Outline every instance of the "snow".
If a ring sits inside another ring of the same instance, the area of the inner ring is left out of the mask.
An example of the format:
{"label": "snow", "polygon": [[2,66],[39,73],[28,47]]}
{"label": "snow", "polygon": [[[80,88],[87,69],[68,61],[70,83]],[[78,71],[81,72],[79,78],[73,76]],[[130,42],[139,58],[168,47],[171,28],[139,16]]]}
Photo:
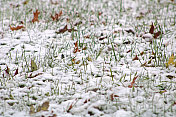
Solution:
{"label": "snow", "polygon": [[[26,4],[18,0],[12,1],[0,1],[0,14],[0,105],[0,116],[19,117],[41,116],[54,117],[54,115],[61,117],[97,116],[112,117],[131,117],[140,115],[144,117],[152,116],[155,117],[164,115],[170,117],[176,115],[176,101],[175,97],[176,69],[174,65],[170,65],[166,69],[166,64],[171,54],[176,54],[175,9],[175,3],[169,0],[140,0],[124,0],[120,1],[114,0],[103,0],[89,1],[85,0],[77,1],[63,1],[51,0],[30,1]],[[154,32],[161,31],[162,35],[154,39],[153,34],[148,33],[153,21],[155,28]],[[49,101],[49,108],[45,111],[36,112],[37,108],[42,105],[45,101]],[[39,17],[39,22],[32,23],[33,13],[37,8],[40,12]],[[52,21],[50,16],[61,11],[61,9],[63,13],[58,21]],[[69,29],[73,28],[77,30],[73,32],[56,33],[66,25]],[[13,31],[10,30],[9,25],[13,26],[24,25],[24,29]],[[37,64],[37,70],[32,72],[31,69],[31,59]],[[76,40],[78,43],[78,49],[81,51],[74,53]],[[34,114],[29,114],[31,105],[35,108]],[[138,76],[134,83],[134,87],[129,88],[136,76]],[[82,23],[76,26],[73,25],[81,21]],[[18,73],[14,75],[17,70],[18,67]],[[137,56],[138,60],[133,59]]]}

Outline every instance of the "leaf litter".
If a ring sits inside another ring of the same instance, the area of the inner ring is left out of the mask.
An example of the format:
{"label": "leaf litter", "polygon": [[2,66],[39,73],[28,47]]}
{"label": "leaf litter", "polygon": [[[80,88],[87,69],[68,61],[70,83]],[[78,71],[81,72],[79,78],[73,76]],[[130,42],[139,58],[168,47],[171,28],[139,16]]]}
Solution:
{"label": "leaf litter", "polygon": [[7,116],[31,116],[30,114],[37,116],[46,116],[50,117],[61,116],[123,116],[127,117],[140,115],[145,117],[150,116],[174,116],[176,111],[175,100],[174,96],[175,92],[176,73],[175,68],[176,64],[175,57],[176,52],[175,27],[174,1],[169,1],[163,0],[157,1],[153,0],[149,1],[144,1],[126,0],[121,3],[115,0],[110,1],[106,0],[100,1],[61,1],[53,0],[31,1],[26,0],[22,2],[16,0],[10,2],[6,1],[2,1],[2,11],[7,14],[2,17],[0,31],[3,35],[0,41],[0,96],[1,100],[0,115]]}

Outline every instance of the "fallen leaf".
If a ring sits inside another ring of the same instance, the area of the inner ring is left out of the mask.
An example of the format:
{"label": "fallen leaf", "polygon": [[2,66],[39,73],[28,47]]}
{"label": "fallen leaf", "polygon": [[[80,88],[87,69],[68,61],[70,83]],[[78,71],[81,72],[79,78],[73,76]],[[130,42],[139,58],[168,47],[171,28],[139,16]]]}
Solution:
{"label": "fallen leaf", "polygon": [[154,27],[153,22],[149,31],[149,33],[154,34]]}
{"label": "fallen leaf", "polygon": [[49,107],[49,101],[47,101],[43,103],[41,107],[40,105],[37,109],[37,112],[43,111],[47,111]]}
{"label": "fallen leaf", "polygon": [[39,22],[38,17],[40,13],[37,8],[36,12],[33,13],[34,17],[32,20],[33,24],[35,22]]}
{"label": "fallen leaf", "polygon": [[11,27],[11,26],[10,24],[10,28],[12,31],[17,30],[24,28],[24,26]]}
{"label": "fallen leaf", "polygon": [[68,32],[77,31],[77,30],[73,28],[71,29],[67,29]]}
{"label": "fallen leaf", "polygon": [[80,52],[80,50],[78,48],[78,41],[76,41],[73,53]]}
{"label": "fallen leaf", "polygon": [[156,34],[155,32],[153,37],[156,39],[161,33],[159,30]]}
{"label": "fallen leaf", "polygon": [[57,2],[58,1],[54,2],[51,0],[50,0],[51,4],[57,5],[59,3]]}
{"label": "fallen leaf", "polygon": [[24,5],[28,4],[29,0],[25,0],[23,3],[23,5]]}
{"label": "fallen leaf", "polygon": [[60,18],[62,14],[62,9],[59,13],[55,13],[55,16],[51,15],[52,20],[54,21],[58,21]]}
{"label": "fallen leaf", "polygon": [[66,24],[64,28],[59,30],[60,31],[56,31],[57,34],[63,33],[67,31],[68,29],[67,30],[67,26]]}
{"label": "fallen leaf", "polygon": [[5,70],[6,74],[10,74],[10,70],[8,66],[7,65]]}
{"label": "fallen leaf", "polygon": [[115,100],[114,99],[114,94],[111,94],[110,97],[111,101]]}
{"label": "fallen leaf", "polygon": [[18,74],[18,67],[15,71],[14,76]]}
{"label": "fallen leaf", "polygon": [[127,87],[132,88],[138,76],[135,76],[133,79],[133,80],[129,86]]}
{"label": "fallen leaf", "polygon": [[75,22],[74,26],[78,26],[78,25],[82,24],[82,21],[80,21],[76,23]]}
{"label": "fallen leaf", "polygon": [[134,35],[135,34],[134,30],[130,29],[126,29],[125,31],[129,33],[132,33]]}
{"label": "fallen leaf", "polygon": [[176,63],[174,54],[173,53],[166,64],[166,68],[167,67],[171,65],[174,65],[176,68]]}
{"label": "fallen leaf", "polygon": [[32,73],[27,77],[29,78],[33,78],[43,74],[44,73],[38,73],[34,75],[32,75]]}
{"label": "fallen leaf", "polygon": [[104,37],[100,37],[99,40],[103,40],[108,37],[106,36]]}
{"label": "fallen leaf", "polygon": [[129,50],[125,53],[127,53],[131,52],[131,50]]}
{"label": "fallen leaf", "polygon": [[38,69],[36,63],[35,64],[34,60],[31,59],[31,70],[32,72],[37,70]]}
{"label": "fallen leaf", "polygon": [[68,113],[73,107],[73,103],[72,103],[67,110]]}
{"label": "fallen leaf", "polygon": [[133,58],[133,62],[135,60],[139,60],[139,57],[138,59],[137,55]]}
{"label": "fallen leaf", "polygon": [[30,108],[30,112],[28,113],[33,114],[35,113],[35,109],[33,105],[31,105]]}

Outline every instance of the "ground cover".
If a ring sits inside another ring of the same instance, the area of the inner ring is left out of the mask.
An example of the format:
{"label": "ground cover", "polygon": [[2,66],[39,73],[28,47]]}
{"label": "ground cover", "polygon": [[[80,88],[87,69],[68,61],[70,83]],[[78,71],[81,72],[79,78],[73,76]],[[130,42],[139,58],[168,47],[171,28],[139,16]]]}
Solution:
{"label": "ground cover", "polygon": [[36,0],[28,0],[24,1],[16,0],[2,0],[0,3],[0,94],[0,116],[38,116],[55,117],[80,116],[133,117],[137,116],[146,117],[150,116],[155,117],[165,116],[170,117],[176,115],[176,30],[176,3],[171,0],[89,0]]}

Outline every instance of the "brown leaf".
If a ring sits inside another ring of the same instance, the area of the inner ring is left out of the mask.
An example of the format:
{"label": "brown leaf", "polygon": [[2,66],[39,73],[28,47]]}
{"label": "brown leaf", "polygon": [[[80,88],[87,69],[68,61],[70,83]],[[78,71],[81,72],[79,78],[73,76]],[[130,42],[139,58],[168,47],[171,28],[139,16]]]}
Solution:
{"label": "brown leaf", "polygon": [[110,97],[111,101],[115,100],[114,99],[114,94],[111,94]]}
{"label": "brown leaf", "polygon": [[54,21],[58,21],[60,18],[62,14],[62,9],[59,13],[55,13],[55,16],[51,15],[52,20]]}
{"label": "brown leaf", "polygon": [[29,78],[33,78],[43,74],[44,73],[38,73],[34,75],[32,75],[32,73],[27,77]]}
{"label": "brown leaf", "polygon": [[80,52],[80,50],[78,48],[78,41],[76,41],[73,53]]}
{"label": "brown leaf", "polygon": [[58,1],[54,2],[51,0],[50,1],[50,3],[56,5],[59,3],[57,2]]}
{"label": "brown leaf", "polygon": [[144,51],[143,51],[140,53],[141,57],[144,53]]}
{"label": "brown leaf", "polygon": [[131,50],[129,50],[125,53],[127,53],[131,52]]}
{"label": "brown leaf", "polygon": [[139,60],[139,57],[138,59],[137,55],[133,58],[133,62],[135,60]]}
{"label": "brown leaf", "polygon": [[86,35],[86,36],[83,37],[85,38],[90,38],[90,35]]}
{"label": "brown leaf", "polygon": [[34,17],[32,20],[32,23],[37,22],[35,21],[39,22],[38,17],[40,13],[37,8],[36,12],[33,13]]}
{"label": "brown leaf", "polygon": [[77,31],[77,30],[73,28],[71,29],[67,29],[68,32]]}
{"label": "brown leaf", "polygon": [[149,33],[154,34],[154,27],[153,22],[149,31]]}
{"label": "brown leaf", "polygon": [[57,34],[63,33],[67,31],[68,29],[67,30],[67,26],[66,24],[64,28],[59,30],[58,32],[56,31]]}
{"label": "brown leaf", "polygon": [[15,72],[14,76],[18,74],[18,67]]}
{"label": "brown leaf", "polygon": [[88,49],[87,48],[86,45],[83,49],[84,50]]}
{"label": "brown leaf", "polygon": [[68,113],[73,107],[73,103],[72,103],[67,110]]}
{"label": "brown leaf", "polygon": [[82,21],[80,21],[76,23],[75,22],[74,26],[78,26],[78,25],[82,24]]}
{"label": "brown leaf", "polygon": [[24,26],[11,27],[11,26],[10,24],[10,28],[12,31],[17,30],[24,28]]}
{"label": "brown leaf", "polygon": [[154,33],[154,38],[156,39],[161,33],[159,30],[157,33]]}
{"label": "brown leaf", "polygon": [[90,102],[90,99],[86,99],[84,102],[84,104],[88,102],[89,100]]}
{"label": "brown leaf", "polygon": [[132,88],[138,76],[135,76],[133,79],[133,80],[129,86],[127,87]]}
{"label": "brown leaf", "polygon": [[126,29],[125,31],[129,33],[132,33],[134,36],[135,32],[131,29]]}
{"label": "brown leaf", "polygon": [[100,37],[99,40],[103,40],[108,37],[106,36],[104,37]]}
{"label": "brown leaf", "polygon": [[10,74],[10,70],[7,65],[6,68],[5,72],[8,74]]}

